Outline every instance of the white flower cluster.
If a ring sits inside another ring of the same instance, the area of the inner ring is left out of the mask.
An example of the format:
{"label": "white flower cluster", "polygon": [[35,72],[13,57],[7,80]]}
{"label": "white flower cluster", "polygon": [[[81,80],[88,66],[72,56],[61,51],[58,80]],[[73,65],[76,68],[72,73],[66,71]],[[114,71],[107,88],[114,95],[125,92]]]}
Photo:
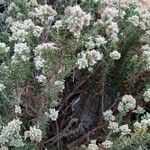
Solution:
{"label": "white flower cluster", "polygon": [[38,70],[42,69],[44,66],[45,60],[40,56],[42,55],[39,55],[35,56],[34,60],[37,71]]}
{"label": "white flower cluster", "polygon": [[124,95],[121,102],[119,102],[118,109],[118,111],[124,114],[124,115],[128,112],[135,109],[136,105],[136,100],[131,96],[133,95]]}
{"label": "white flower cluster", "polygon": [[5,21],[6,24],[11,25],[13,24],[14,20],[11,16],[9,17],[7,17]]}
{"label": "white flower cluster", "polygon": [[57,112],[54,108],[50,108],[52,109],[49,109],[49,112],[45,112],[46,116],[50,118],[54,121],[56,121],[58,117],[58,111],[59,113],[58,109]]}
{"label": "white flower cluster", "polygon": [[142,46],[141,50],[143,50],[143,59],[144,59],[146,64],[145,65],[145,69],[148,71],[150,71],[150,47],[147,43],[146,45]]}
{"label": "white flower cluster", "polygon": [[1,146],[0,150],[9,150],[8,147],[4,146]]}
{"label": "white flower cluster", "polygon": [[[107,6],[106,9],[107,7],[108,11],[107,13],[110,14],[106,16],[109,16],[108,20],[112,20],[115,16],[116,17],[120,15],[122,17],[124,17],[125,13],[124,9],[128,7],[127,1],[128,2],[127,0],[123,0],[119,1],[119,6],[120,10],[118,12],[118,0],[103,0],[102,3],[102,5]],[[112,13],[112,14],[109,13],[113,12]]]}
{"label": "white flower cluster", "polygon": [[142,114],[146,111],[145,110],[143,107],[139,106],[137,106],[137,109],[132,112],[135,112],[137,114]]}
{"label": "white flower cluster", "polygon": [[37,76],[36,77],[37,81],[40,83],[45,83],[46,81],[46,76],[42,74],[41,74]]}
{"label": "white flower cluster", "polygon": [[118,42],[119,40],[118,35],[119,31],[118,24],[115,22],[111,21],[111,23],[110,21],[106,29],[106,33],[110,38],[113,42]]}
{"label": "white flower cluster", "polygon": [[[92,0],[93,3],[96,3],[100,0]],[[80,0],[83,2],[87,2],[89,0]]]}
{"label": "white flower cluster", "polygon": [[[54,43],[43,43],[39,45],[33,50],[35,55],[35,56],[34,60],[35,64],[37,70],[40,70],[44,68],[44,65],[46,61],[42,58],[42,55],[45,50],[57,49],[54,45]],[[36,77],[38,81],[38,82],[42,83],[46,81],[46,77],[42,74]]]}
{"label": "white flower cluster", "polygon": [[148,27],[146,26],[149,25],[150,21],[149,22],[150,18],[150,15],[148,11],[139,5],[138,7],[137,5],[134,11],[136,12],[136,15],[130,16],[128,19],[128,21],[134,25],[135,27],[139,27],[144,30]]}
{"label": "white flower cluster", "polygon": [[150,47],[149,44],[145,44],[147,45],[143,45],[140,50],[145,51],[150,51]]}
{"label": "white flower cluster", "polygon": [[21,127],[22,122],[18,119],[13,119],[12,121],[8,123],[8,125],[3,127],[1,132],[0,139],[0,145],[3,146],[7,145],[17,147],[23,146],[24,144],[23,145],[23,140],[20,135],[19,133],[21,128],[20,125]]}
{"label": "white flower cluster", "polygon": [[21,107],[17,105],[15,105],[15,113],[17,114],[21,114]]}
{"label": "white flower cluster", "polygon": [[39,129],[35,127],[37,126],[32,126],[34,127],[30,127],[30,130],[25,132],[24,135],[25,139],[29,137],[31,140],[32,141],[40,142],[42,139],[42,131]]}
{"label": "white flower cluster", "polygon": [[93,41],[92,37],[88,37],[87,41],[85,41],[85,47],[88,49],[86,50],[94,49],[95,45],[94,41]]}
{"label": "white flower cluster", "polygon": [[58,49],[56,48],[54,43],[50,42],[51,43],[43,43],[37,46],[34,50],[35,55],[41,55],[44,50],[53,49]]}
{"label": "white flower cluster", "polygon": [[14,45],[14,55],[12,57],[12,63],[17,63],[19,58],[24,61],[28,61],[29,59],[30,50],[28,46],[27,47],[27,43],[18,43]]}
{"label": "white flower cluster", "polygon": [[30,51],[29,48],[26,43],[19,43],[15,44],[14,48],[14,52],[18,54],[27,53],[31,52]]}
{"label": "white flower cluster", "polygon": [[80,36],[81,30],[82,30],[84,25],[87,26],[90,24],[91,16],[90,14],[85,14],[87,13],[83,12],[79,5],[76,5],[72,7],[70,6],[65,9],[65,14],[68,18],[67,20],[68,24],[68,28],[70,32],[72,32],[75,36],[79,37],[77,36]]}
{"label": "white flower cluster", "polygon": [[42,44],[37,46],[34,50],[35,56],[34,60],[37,71],[38,70],[42,69],[44,66],[45,61],[42,57],[42,55],[44,51],[45,50],[52,49],[56,49],[56,47],[54,47],[54,43],[42,43]]}
{"label": "white flower cluster", "polygon": [[107,110],[107,111],[103,113],[104,119],[109,122],[108,129],[113,133],[119,133],[120,132],[122,136],[123,134],[123,136],[128,134],[132,131],[128,128],[128,125],[124,125],[120,126],[119,125],[117,122],[113,122],[115,121],[115,115],[114,117],[111,110]]}
{"label": "white flower cluster", "polygon": [[87,150],[98,150],[98,147],[96,143],[96,140],[92,140],[89,145],[88,144]]}
{"label": "white flower cluster", "polygon": [[7,127],[3,129],[7,129],[6,128],[11,132],[16,133],[14,132],[19,132],[21,128],[20,125],[23,123],[18,119],[13,119],[12,121],[8,123]]}
{"label": "white flower cluster", "polygon": [[119,127],[118,123],[110,121],[109,124],[108,129],[109,129],[114,133],[118,133],[119,131]]}
{"label": "white flower cluster", "polygon": [[114,7],[106,7],[102,13],[101,16],[103,20],[106,18],[110,21],[114,20],[112,19],[118,16],[119,11]]}
{"label": "white flower cluster", "polygon": [[145,128],[150,127],[150,113],[145,113],[147,114],[143,116],[141,121],[139,123],[137,120],[134,124],[134,127],[137,128]]}
{"label": "white flower cluster", "polygon": [[106,39],[100,35],[98,35],[95,39],[96,46],[98,46],[98,47],[107,43]]}
{"label": "white flower cluster", "polygon": [[88,51],[90,50],[86,51],[82,51],[82,52],[78,54],[78,58],[76,63],[79,69],[83,69],[94,66],[97,62],[103,58],[103,56],[100,52],[93,49],[94,50]]}
{"label": "white flower cluster", "polygon": [[10,47],[7,47],[5,43],[0,42],[0,49],[1,53],[4,52],[6,53],[7,52],[10,50]]}
{"label": "white flower cluster", "polygon": [[12,36],[8,39],[11,41],[16,41],[25,42],[25,41],[28,36],[30,31],[32,31],[32,32],[35,37],[39,37],[43,31],[43,28],[39,26],[37,26],[33,23],[31,19],[27,19],[29,20],[24,20],[23,22],[19,21],[13,22],[11,25],[10,29],[12,33]]}
{"label": "white flower cluster", "polygon": [[114,133],[119,133],[120,131],[121,135],[125,136],[124,135],[130,134],[131,130],[132,129],[129,129],[127,124],[121,126],[120,127],[118,123],[110,121],[109,124],[108,129],[112,130],[110,131]]}
{"label": "white flower cluster", "polygon": [[131,130],[131,129],[128,128],[128,124],[126,124],[119,127],[120,132],[121,130],[121,135],[126,136],[124,135],[130,134]]}
{"label": "white flower cluster", "polygon": [[114,116],[112,111],[110,110],[106,110],[108,111],[103,112],[103,116],[106,121],[114,121],[115,120],[115,116]]}
{"label": "white flower cluster", "polygon": [[144,95],[144,101],[146,102],[150,102],[150,88],[148,88],[144,93],[143,97]]}
{"label": "white flower cluster", "polygon": [[139,16],[135,15],[130,17],[129,16],[128,21],[134,25],[136,28],[139,24]]}
{"label": "white flower cluster", "polygon": [[113,145],[113,142],[112,142],[108,140],[107,140],[102,143],[102,144],[105,149],[112,149]]}
{"label": "white flower cluster", "polygon": [[[115,6],[115,4],[117,0],[103,0],[102,3],[103,4],[105,4],[107,6]],[[123,1],[125,0],[121,0]]]}
{"label": "white flower cluster", "polygon": [[58,91],[63,92],[64,87],[65,89],[64,81],[56,80],[54,83],[54,85]]}
{"label": "white flower cluster", "polygon": [[93,37],[88,37],[87,41],[85,41],[85,47],[88,49],[86,50],[94,49],[95,46],[100,47],[102,45],[106,44],[107,43],[106,39],[102,36],[101,35],[97,35],[93,40]]}
{"label": "white flower cluster", "polygon": [[35,18],[39,19],[41,23],[48,23],[53,20],[56,15],[57,15],[56,11],[51,7],[53,6],[50,6],[46,4],[47,5],[39,5],[36,7],[35,7],[33,11],[29,12],[29,15],[31,18]]}
{"label": "white flower cluster", "polygon": [[88,41],[85,41],[85,47],[88,49],[86,50],[94,49],[95,46],[100,47],[102,45],[106,44],[107,42],[105,38],[100,35],[97,35],[95,39],[94,38],[94,41],[92,37],[88,37]]}
{"label": "white flower cluster", "polygon": [[116,60],[120,59],[121,55],[118,51],[114,50],[116,51],[114,51],[110,53],[110,57],[115,60]]}
{"label": "white flower cluster", "polygon": [[57,20],[53,26],[52,27],[52,28],[57,29],[57,30],[61,28],[63,24],[62,25],[62,20]]}
{"label": "white flower cluster", "polygon": [[4,90],[6,87],[2,84],[0,84],[0,92]]}

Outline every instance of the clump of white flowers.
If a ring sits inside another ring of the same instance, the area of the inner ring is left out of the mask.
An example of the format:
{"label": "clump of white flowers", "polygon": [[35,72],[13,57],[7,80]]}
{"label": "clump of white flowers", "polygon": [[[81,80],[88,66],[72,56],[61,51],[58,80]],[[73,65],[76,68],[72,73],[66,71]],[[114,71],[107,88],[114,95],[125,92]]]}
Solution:
{"label": "clump of white flowers", "polygon": [[116,51],[114,51],[110,53],[110,57],[115,60],[116,60],[120,59],[121,55],[118,51],[114,50]]}
{"label": "clump of white flowers", "polygon": [[46,81],[46,76],[45,76],[42,74],[38,75],[40,76],[36,76],[37,81],[40,83],[45,83]]}
{"label": "clump of white flowers", "polygon": [[108,140],[107,140],[102,143],[102,144],[105,149],[112,149],[113,145],[113,142],[112,142]]}
{"label": "clump of white flowers", "polygon": [[[142,128],[142,126],[140,122],[136,121],[133,125],[134,125],[134,128]],[[143,127],[144,127],[144,126],[143,125]]]}
{"label": "clump of white flowers", "polygon": [[43,31],[43,28],[34,24],[31,19],[29,19],[27,20],[22,21],[24,22],[18,21],[15,22],[15,20],[11,25],[10,29],[12,33],[11,37],[8,39],[11,41],[25,42],[28,37],[30,33],[31,30],[32,32],[35,37],[39,37]]}
{"label": "clump of white flowers", "polygon": [[41,23],[48,23],[53,20],[56,15],[57,15],[56,11],[52,8],[53,7],[46,4],[44,5],[39,5],[36,7],[35,7],[33,11],[29,12],[29,16],[33,18],[35,18],[39,20],[40,20]]}
{"label": "clump of white flowers", "polygon": [[[145,45],[142,46],[140,50],[142,50],[143,54],[143,59],[145,63],[144,64],[144,69],[148,71],[150,70],[150,48],[149,44],[145,44]],[[150,33],[148,33],[149,35],[148,34],[149,37],[148,38],[150,38]],[[147,41],[147,38],[146,41],[145,40],[146,43],[150,40]],[[145,37],[147,36],[146,34]],[[146,31],[146,33],[147,33],[147,32]]]}
{"label": "clump of white flowers", "polygon": [[15,113],[17,114],[21,114],[21,107],[17,105],[15,105]]}
{"label": "clump of white flowers", "polygon": [[119,132],[119,127],[118,123],[110,121],[109,124],[108,129],[109,129],[114,133],[115,133]]}
{"label": "clump of white flowers", "polygon": [[68,28],[70,32],[71,32],[76,36],[80,36],[81,30],[82,30],[84,25],[87,26],[90,24],[91,17],[90,14],[85,14],[87,13],[83,12],[79,5],[76,5],[72,7],[70,6],[65,9],[65,14],[68,18],[67,20],[68,24]]}
{"label": "clump of white flowers", "polygon": [[150,113],[147,112],[146,114],[141,117],[142,121],[141,119],[141,125],[146,127],[150,127]]}
{"label": "clump of white flowers", "polygon": [[103,112],[103,116],[106,121],[114,121],[115,120],[115,116],[114,116],[112,111],[110,110],[106,110],[108,111]]}
{"label": "clump of white flowers", "polygon": [[128,18],[128,20],[129,22],[133,24],[133,25],[137,27],[139,24],[139,16],[135,15]]}
{"label": "clump of white flowers", "polygon": [[145,115],[141,117],[141,121],[139,122],[140,121],[136,121],[134,124],[135,129],[144,129],[142,128],[147,129],[148,129],[149,126],[150,128],[150,114],[148,113],[145,114]]}
{"label": "clump of white flowers", "polygon": [[119,30],[118,24],[115,22],[111,21],[108,25],[106,29],[106,33],[109,37],[111,41],[112,40],[114,42],[118,42],[119,40],[118,36]]}
{"label": "clump of white flowers", "polygon": [[49,112],[45,112],[46,116],[50,118],[54,121],[56,121],[58,117],[58,112],[60,111],[53,109],[55,108],[51,108],[50,110],[49,108]]}
{"label": "clump of white flowers", "polygon": [[18,62],[19,58],[24,61],[25,61],[29,60],[29,56],[30,50],[28,46],[27,47],[27,43],[18,43],[14,45],[14,52],[15,52],[13,56],[12,57],[12,63],[14,63]]}
{"label": "clump of white flowers", "polygon": [[34,127],[30,127],[30,130],[25,132],[24,135],[25,139],[29,137],[31,140],[32,141],[40,142],[42,139],[42,131],[39,129],[35,127],[37,126],[32,126]]}
{"label": "clump of white flowers", "polygon": [[57,79],[54,83],[55,88],[59,91],[62,92],[63,92],[64,87],[65,89],[64,81],[58,80]]}
{"label": "clump of white flowers", "polygon": [[[144,120],[147,120],[149,124],[150,127],[150,113],[147,112],[146,114],[141,117],[143,121]],[[141,120],[141,122],[142,122],[142,121]]]}
{"label": "clump of white flowers", "polygon": [[144,95],[144,101],[146,102],[150,102],[150,88],[148,88],[144,93],[143,97]]}
{"label": "clump of white flowers", "polygon": [[61,28],[63,24],[62,21],[63,20],[57,20],[53,26],[52,25],[53,28],[58,30],[59,29]]}
{"label": "clump of white flowers", "polygon": [[106,39],[100,35],[99,35],[95,38],[96,46],[98,46],[98,47],[107,43]]}
{"label": "clump of white flowers", "polygon": [[92,140],[89,145],[88,144],[87,150],[98,150],[98,147],[96,143],[96,140]]}
{"label": "clump of white flowers", "polygon": [[128,124],[126,124],[119,127],[120,132],[121,130],[121,135],[124,135],[122,136],[129,134],[130,134],[131,130],[131,129],[128,128]]}
{"label": "clump of white flowers", "polygon": [[48,43],[43,43],[39,45],[37,47],[36,46],[34,50],[33,50],[35,55],[34,59],[35,65],[37,70],[43,69],[44,65],[46,61],[45,61],[43,57],[42,59],[42,56],[43,52],[48,50],[57,49],[54,45],[54,43],[50,43],[52,42]]}
{"label": "clump of white flowers", "polygon": [[79,56],[78,54],[78,57],[81,57],[77,59],[77,63],[76,63],[79,69],[84,69],[88,67],[88,61],[86,57],[86,54],[83,52],[81,52]]}
{"label": "clump of white flowers", "polygon": [[[50,42],[48,43],[44,43],[40,44],[37,46],[36,46],[34,50],[33,49],[35,55],[34,60],[35,66],[37,70],[41,70],[43,69],[46,62],[46,60],[42,57],[44,56],[42,56],[45,51],[47,51],[57,49],[55,45],[53,44],[55,43]],[[39,83],[44,83],[46,80],[46,76],[43,74],[39,74],[41,75],[36,76],[36,80],[37,79]]]}
{"label": "clump of white flowers", "polygon": [[145,61],[145,65],[143,66],[145,66],[145,70],[150,71],[150,51],[144,51],[143,53],[143,57]]}
{"label": "clump of white flowers", "polygon": [[9,150],[8,147],[4,146],[1,145],[1,146],[0,150]]}
{"label": "clump of white flowers", "polygon": [[79,69],[83,69],[94,66],[97,62],[103,58],[103,56],[100,52],[93,49],[94,50],[88,51],[82,51],[82,52],[78,54],[78,58],[76,63]]}
{"label": "clump of white flowers", "polygon": [[34,50],[34,51],[36,55],[41,53],[45,50],[52,49],[57,49],[54,43],[50,42],[48,43],[43,43],[37,46]]}
{"label": "clump of white flowers", "polygon": [[38,70],[42,69],[44,67],[45,61],[40,55],[36,55],[38,56],[35,56],[34,60],[37,71]]}
{"label": "clump of white flowers", "polygon": [[124,114],[124,115],[128,112],[135,109],[136,105],[136,100],[131,96],[133,95],[124,95],[121,102],[119,102],[118,109],[118,111]]}
{"label": "clump of white flowers", "polygon": [[[17,132],[19,132],[21,128],[20,125],[23,123],[18,119],[13,119],[12,121],[8,123],[7,128],[8,130],[14,133]],[[5,129],[6,129],[6,128],[5,127]]]}
{"label": "clump of white flowers", "polygon": [[143,45],[141,48],[142,51],[150,51],[150,47],[149,44],[145,44],[147,45]]}
{"label": "clump of white flowers", "polygon": [[5,43],[1,42],[0,43],[0,49],[1,53],[4,52],[8,52],[10,49],[10,47],[7,47]]}
{"label": "clump of white flowers", "polygon": [[6,87],[2,84],[0,84],[0,92],[4,90]]}
{"label": "clump of white flowers", "polygon": [[118,16],[119,11],[114,7],[106,7],[102,13],[101,15],[102,19],[109,19],[107,20],[112,21],[113,19],[114,18]]}
{"label": "clump of white flowers", "polygon": [[[92,0],[93,3],[96,3],[100,0]],[[87,0],[80,0],[83,2],[87,2]]]}
{"label": "clump of white flowers", "polygon": [[23,142],[23,140],[20,134],[19,134],[21,127],[22,122],[18,119],[14,119],[8,123],[6,127],[5,125],[2,129],[0,136],[0,145],[4,145],[3,146],[7,145],[12,146],[19,147],[24,145]]}
{"label": "clump of white flowers", "polygon": [[134,112],[138,114],[142,114],[146,111],[145,110],[143,107],[139,106],[137,106],[137,109],[132,112]]}

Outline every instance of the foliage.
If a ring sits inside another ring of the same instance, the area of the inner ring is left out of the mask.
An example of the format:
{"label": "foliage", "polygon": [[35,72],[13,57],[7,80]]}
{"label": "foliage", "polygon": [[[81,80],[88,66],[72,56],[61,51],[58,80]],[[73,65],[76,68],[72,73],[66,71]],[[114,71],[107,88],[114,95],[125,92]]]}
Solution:
{"label": "foliage", "polygon": [[[1,131],[0,136],[4,136],[6,141],[0,141],[0,149],[12,149],[16,150],[27,149],[38,149],[42,145],[45,150],[47,148],[42,138],[42,134],[41,130],[43,130],[43,139],[49,122],[59,127],[58,122],[61,117],[59,110],[63,104],[68,91],[66,77],[73,76],[72,81],[75,85],[82,80],[88,81],[93,86],[94,94],[101,93],[99,102],[94,105],[100,103],[104,121],[107,125],[105,127],[105,132],[103,136],[100,135],[96,136],[97,142],[92,140],[90,144],[84,146],[80,149],[86,149],[102,147],[104,149],[123,150],[130,149],[149,150],[150,135],[149,131],[150,125],[150,108],[149,110],[150,95],[150,13],[137,2],[129,2],[117,0],[62,0],[50,5],[51,2],[38,0],[7,0],[1,4],[5,9],[0,15],[0,99]],[[18,130],[10,134],[10,129],[17,125],[10,120],[17,118],[20,126]],[[102,108],[106,98],[114,107]],[[12,142],[17,133],[17,140],[22,144],[18,146]],[[51,145],[50,149],[57,149],[56,145]],[[52,135],[59,134],[54,131],[50,131]],[[76,76],[82,79],[76,80]],[[17,106],[14,111],[15,104]],[[42,144],[39,144],[40,140]]]}

